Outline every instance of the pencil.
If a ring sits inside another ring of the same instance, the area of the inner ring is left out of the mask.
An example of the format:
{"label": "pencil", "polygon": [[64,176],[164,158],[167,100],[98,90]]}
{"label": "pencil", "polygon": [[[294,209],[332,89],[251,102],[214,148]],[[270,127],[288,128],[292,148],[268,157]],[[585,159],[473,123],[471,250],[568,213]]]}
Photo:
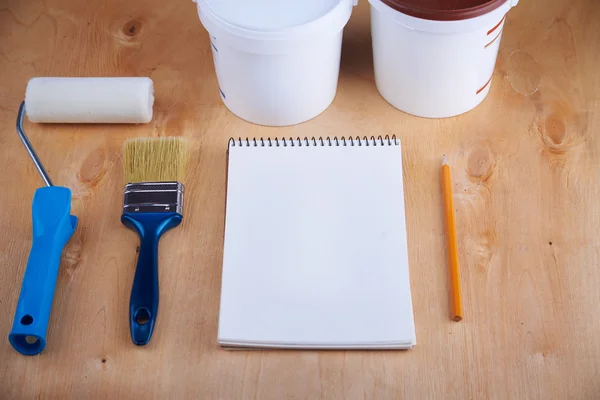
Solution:
{"label": "pencil", "polygon": [[447,248],[450,286],[451,316],[452,320],[457,322],[463,320],[462,300],[461,295],[458,250],[456,231],[455,211],[453,203],[451,173],[450,167],[444,154],[441,169],[441,174],[444,208]]}

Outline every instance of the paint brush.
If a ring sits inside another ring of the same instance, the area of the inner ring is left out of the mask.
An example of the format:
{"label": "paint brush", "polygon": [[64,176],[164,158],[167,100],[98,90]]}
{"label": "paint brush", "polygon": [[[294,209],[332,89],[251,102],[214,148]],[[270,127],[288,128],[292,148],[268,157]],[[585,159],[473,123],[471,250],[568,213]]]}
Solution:
{"label": "paint brush", "polygon": [[125,197],[121,221],[124,225],[138,233],[140,240],[140,247],[130,301],[130,329],[133,342],[137,345],[145,345],[150,341],[156,321],[159,301],[158,250],[159,241],[162,235],[182,222],[184,190],[183,180],[187,161],[187,148],[185,140],[181,137],[169,137],[165,138],[137,138],[126,141],[123,146],[123,157],[125,177]]}

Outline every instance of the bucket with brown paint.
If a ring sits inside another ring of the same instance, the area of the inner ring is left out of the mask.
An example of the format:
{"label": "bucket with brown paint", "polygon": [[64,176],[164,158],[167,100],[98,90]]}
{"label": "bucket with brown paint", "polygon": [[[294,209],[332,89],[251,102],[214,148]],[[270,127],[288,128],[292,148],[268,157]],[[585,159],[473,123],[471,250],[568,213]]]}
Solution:
{"label": "bucket with brown paint", "polygon": [[452,117],[471,110],[483,101],[489,92],[507,12],[517,4],[519,0],[369,0],[371,8],[372,35],[376,84],[381,95],[396,108],[414,115],[432,118]]}

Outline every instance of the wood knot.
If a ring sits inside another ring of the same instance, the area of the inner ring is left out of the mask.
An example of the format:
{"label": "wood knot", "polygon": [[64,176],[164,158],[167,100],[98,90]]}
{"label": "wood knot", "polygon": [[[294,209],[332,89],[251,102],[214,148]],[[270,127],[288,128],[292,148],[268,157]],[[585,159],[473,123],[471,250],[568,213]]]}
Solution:
{"label": "wood knot", "polygon": [[[169,128],[175,128],[172,132],[181,132],[182,128],[180,124],[184,119],[177,115],[178,108],[180,112],[180,107],[174,107],[179,103],[183,93],[186,89],[186,85],[185,80],[179,70],[165,64],[159,64],[152,71],[149,76],[154,82],[155,93],[159,94],[154,106],[157,113],[157,122],[164,125],[170,120],[177,125]],[[161,112],[166,112],[162,115],[167,121],[161,119]]]}
{"label": "wood knot", "polygon": [[494,165],[494,161],[491,153],[488,148],[482,147],[478,147],[471,151],[468,159],[467,170],[468,174],[472,177],[479,181],[487,181],[491,175],[493,170]]}
{"label": "wood knot", "polygon": [[566,129],[565,122],[560,117],[555,114],[551,114],[545,121],[543,129],[543,133],[547,142],[551,142],[551,144],[557,145],[561,145],[565,142],[566,134]]}
{"label": "wood knot", "polygon": [[62,276],[69,277],[73,276],[81,264],[82,259],[82,255],[83,243],[76,238],[72,238],[67,244],[64,249],[62,255],[62,265],[60,269]]}
{"label": "wood knot", "polygon": [[492,260],[497,251],[498,245],[495,231],[491,226],[483,231],[474,234],[473,236],[466,239],[466,244],[469,249],[469,256],[473,262],[473,264],[478,272],[487,274],[492,266]]}
{"label": "wood knot", "polygon": [[142,26],[142,22],[136,19],[132,19],[125,24],[122,29],[123,33],[128,37],[133,37],[137,35],[140,31]]}
{"label": "wood knot", "polygon": [[79,178],[81,182],[85,183],[89,186],[95,186],[103,175],[105,170],[105,153],[102,149],[98,149],[89,154],[82,164],[79,173]]}

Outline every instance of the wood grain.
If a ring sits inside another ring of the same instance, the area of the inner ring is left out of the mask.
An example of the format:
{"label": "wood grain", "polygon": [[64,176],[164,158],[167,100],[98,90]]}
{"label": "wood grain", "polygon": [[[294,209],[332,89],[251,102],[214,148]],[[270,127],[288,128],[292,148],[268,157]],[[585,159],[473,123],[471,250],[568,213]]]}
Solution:
{"label": "wood grain", "polygon": [[[268,128],[251,125],[233,116],[220,102],[207,34],[200,25],[193,2],[99,0],[91,3],[73,0],[20,1],[4,0],[0,5],[0,199],[0,333],[8,335],[31,242],[30,202],[34,191],[42,183],[14,131],[16,112],[28,79],[34,76],[150,76],[156,84],[156,113],[153,123],[134,127],[25,125],[54,181],[74,191],[74,211],[80,218],[80,226],[64,252],[46,349],[42,355],[30,358],[15,353],[6,339],[0,340],[0,399],[98,398],[311,399],[317,398],[600,399],[600,117],[600,3],[596,0],[522,1],[507,18],[490,96],[475,110],[456,118],[426,121],[395,110],[380,97],[374,84],[367,1],[361,1],[346,30],[339,90],[335,102],[324,114],[305,124],[287,128]],[[418,346],[405,352],[371,352],[223,351],[216,344],[224,219],[227,138],[234,136],[382,135],[395,133],[403,140],[410,261]],[[161,314],[151,344],[143,349],[132,345],[129,335],[127,309],[135,265],[137,237],[119,223],[122,192],[121,144],[127,137],[182,134],[190,139],[193,151],[188,182],[184,223],[161,241]],[[457,324],[448,319],[448,285],[439,176],[440,155],[445,153],[452,164],[459,239],[465,320]]]}

